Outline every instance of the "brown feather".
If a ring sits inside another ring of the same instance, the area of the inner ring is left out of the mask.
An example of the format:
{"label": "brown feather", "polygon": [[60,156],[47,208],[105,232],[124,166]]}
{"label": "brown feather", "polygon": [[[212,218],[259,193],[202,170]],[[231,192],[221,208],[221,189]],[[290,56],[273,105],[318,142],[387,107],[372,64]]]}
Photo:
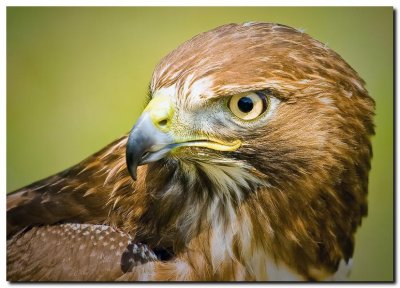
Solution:
{"label": "brown feather", "polygon": [[[90,223],[99,224],[108,222],[108,218],[110,207],[106,204],[110,196],[110,192],[116,184],[120,182],[119,187],[119,191],[131,191],[133,182],[125,170],[124,153],[126,138],[124,137],[112,143],[97,153],[73,167],[55,175],[39,181],[14,192],[8,195],[7,200],[7,233],[8,237],[27,227],[31,227],[40,224],[52,224],[62,222],[67,222]],[[114,171],[117,163],[124,168],[119,171]],[[110,183],[105,180],[115,177],[114,181]]]}
{"label": "brown feather", "polygon": [[125,233],[116,230],[108,226],[83,224],[65,224],[54,226],[36,227],[21,235],[8,241],[9,248],[7,252],[7,276],[9,281],[83,281],[111,281],[132,270],[132,268],[157,259],[157,257],[146,245],[133,243],[131,237]]}

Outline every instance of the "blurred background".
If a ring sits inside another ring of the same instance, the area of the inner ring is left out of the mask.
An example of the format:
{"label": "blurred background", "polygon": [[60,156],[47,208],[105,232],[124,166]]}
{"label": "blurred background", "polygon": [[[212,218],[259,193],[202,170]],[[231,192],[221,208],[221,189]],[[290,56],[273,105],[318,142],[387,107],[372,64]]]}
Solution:
{"label": "blurred background", "polygon": [[340,54],[366,81],[368,90],[376,102],[376,135],[373,139],[374,155],[370,177],[369,214],[358,231],[351,280],[360,281],[393,281],[393,121],[393,11],[392,7],[350,8],[318,8],[220,7],[216,8],[198,7],[183,8],[89,7],[34,7],[7,7],[7,193],[67,168],[95,152],[113,140],[129,131],[143,108],[152,71],[159,60],[178,45],[197,34],[226,23],[251,21],[276,22],[302,29]]}

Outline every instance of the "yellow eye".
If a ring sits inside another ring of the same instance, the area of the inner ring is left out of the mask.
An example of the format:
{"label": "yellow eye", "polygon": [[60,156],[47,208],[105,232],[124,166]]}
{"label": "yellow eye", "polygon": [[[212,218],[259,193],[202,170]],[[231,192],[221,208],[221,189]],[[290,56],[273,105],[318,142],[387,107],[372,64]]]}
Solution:
{"label": "yellow eye", "polygon": [[232,112],[235,115],[241,119],[246,120],[253,120],[267,110],[268,103],[266,97],[263,93],[259,92],[245,92],[232,96],[228,104],[229,108]]}

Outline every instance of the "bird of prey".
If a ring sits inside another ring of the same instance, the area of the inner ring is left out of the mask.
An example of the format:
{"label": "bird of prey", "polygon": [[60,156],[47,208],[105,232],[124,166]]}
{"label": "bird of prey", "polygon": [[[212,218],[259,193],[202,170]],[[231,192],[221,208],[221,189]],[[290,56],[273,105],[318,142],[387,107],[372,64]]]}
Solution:
{"label": "bird of prey", "polygon": [[69,169],[16,191],[7,197],[7,276],[10,281],[207,281],[313,281],[342,279],[350,267],[354,248],[354,235],[367,211],[368,177],[372,152],[370,138],[374,133],[374,101],[368,94],[363,80],[340,56],[325,45],[299,30],[280,24],[251,22],[242,24],[228,24],[195,36],[164,57],[156,67],[149,88],[149,103],[129,133],[90,157]]}

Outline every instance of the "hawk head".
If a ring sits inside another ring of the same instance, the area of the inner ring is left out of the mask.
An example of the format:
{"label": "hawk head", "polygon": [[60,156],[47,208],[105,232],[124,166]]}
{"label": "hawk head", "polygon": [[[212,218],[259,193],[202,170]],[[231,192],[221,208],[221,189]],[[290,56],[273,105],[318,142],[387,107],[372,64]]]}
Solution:
{"label": "hawk head", "polygon": [[273,258],[286,263],[301,272],[311,274],[313,267],[323,267],[328,271],[334,271],[341,260],[349,261],[353,252],[353,235],[367,211],[366,199],[372,149],[369,138],[374,132],[373,120],[374,102],[368,95],[362,79],[341,57],[326,46],[300,31],[283,25],[262,23],[246,23],[225,25],[199,35],[184,43],[161,60],[154,72],[150,86],[151,100],[129,135],[126,151],[128,169],[138,185],[145,185],[150,196],[140,220],[144,222],[137,235],[146,235],[145,241],[172,247],[175,252],[182,250],[193,237],[208,230],[220,238],[220,246],[240,259],[258,251],[267,251]]}

